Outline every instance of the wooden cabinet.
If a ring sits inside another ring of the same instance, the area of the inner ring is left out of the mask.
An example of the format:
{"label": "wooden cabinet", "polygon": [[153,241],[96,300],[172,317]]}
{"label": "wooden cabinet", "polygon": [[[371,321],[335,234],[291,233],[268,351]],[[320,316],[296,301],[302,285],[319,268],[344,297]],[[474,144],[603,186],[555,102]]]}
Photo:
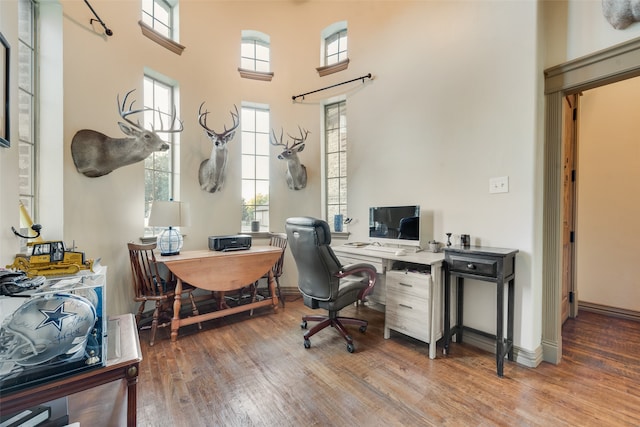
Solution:
{"label": "wooden cabinet", "polygon": [[431,344],[442,337],[442,315],[441,304],[434,304],[441,299],[440,293],[435,291],[431,274],[420,273],[409,271],[390,270],[386,272],[387,284],[384,337],[389,339],[391,329]]}

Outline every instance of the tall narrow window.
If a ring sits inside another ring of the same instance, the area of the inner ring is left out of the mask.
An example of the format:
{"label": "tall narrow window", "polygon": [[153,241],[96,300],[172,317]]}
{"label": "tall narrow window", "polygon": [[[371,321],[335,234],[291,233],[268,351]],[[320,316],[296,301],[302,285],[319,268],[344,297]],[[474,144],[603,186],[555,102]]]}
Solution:
{"label": "tall narrow window", "polygon": [[[178,142],[178,134],[170,133],[161,133],[162,139],[170,144],[171,148],[166,151],[155,151],[144,160],[145,178],[145,226],[148,222],[151,205],[154,200],[161,200],[165,201],[179,197],[174,190],[179,187],[175,181],[175,166],[177,162]],[[144,113],[144,126],[152,125],[155,130],[169,127],[173,125],[168,118],[173,109],[177,105],[174,87],[155,78],[145,75],[144,80],[144,107],[154,109],[154,112],[148,111]],[[157,235],[161,230],[156,230],[150,227],[146,227],[145,236]],[[164,114],[159,114],[158,110]]]}
{"label": "tall narrow window", "polygon": [[35,126],[37,109],[36,96],[36,72],[37,67],[36,60],[36,24],[35,26],[37,7],[33,0],[19,0],[18,5],[18,101],[19,175],[19,198],[31,219],[35,220],[37,211],[36,185],[37,181],[36,153],[37,149]]}
{"label": "tall narrow window", "polygon": [[341,102],[330,104],[325,106],[325,151],[326,207],[327,219],[333,230],[334,225],[333,216],[341,213],[346,219],[347,215],[347,133],[346,110],[346,100]]}
{"label": "tall narrow window", "polygon": [[172,6],[168,1],[162,0],[142,0],[142,21],[158,33],[167,38],[172,39],[173,37],[173,13]]}
{"label": "tall narrow window", "polygon": [[242,212],[241,231],[269,231],[269,144],[270,113],[268,107],[243,106],[241,115],[242,139],[241,147],[242,153]]}
{"label": "tall narrow window", "polygon": [[347,31],[346,29],[339,31],[332,34],[325,39],[325,65],[332,65],[345,60],[348,58],[347,53]]}

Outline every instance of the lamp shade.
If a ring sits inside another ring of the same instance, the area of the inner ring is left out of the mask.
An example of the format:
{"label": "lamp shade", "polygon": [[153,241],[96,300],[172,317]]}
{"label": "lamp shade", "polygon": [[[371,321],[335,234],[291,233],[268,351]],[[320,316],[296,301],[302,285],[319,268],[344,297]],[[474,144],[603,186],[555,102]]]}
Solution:
{"label": "lamp shade", "polygon": [[190,226],[190,208],[189,203],[177,201],[154,201],[152,205],[148,225],[155,227],[183,227]]}

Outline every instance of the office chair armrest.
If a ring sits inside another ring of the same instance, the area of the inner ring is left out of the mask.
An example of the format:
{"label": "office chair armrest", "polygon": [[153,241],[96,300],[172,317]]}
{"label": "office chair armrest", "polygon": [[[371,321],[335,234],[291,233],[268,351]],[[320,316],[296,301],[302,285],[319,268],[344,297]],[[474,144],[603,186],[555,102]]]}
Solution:
{"label": "office chair armrest", "polygon": [[353,275],[361,273],[365,273],[368,277],[368,286],[362,290],[358,296],[358,299],[361,300],[364,298],[372,291],[377,279],[377,273],[376,269],[373,265],[364,263],[357,263],[342,266],[342,270],[336,274],[336,278],[342,278]]}

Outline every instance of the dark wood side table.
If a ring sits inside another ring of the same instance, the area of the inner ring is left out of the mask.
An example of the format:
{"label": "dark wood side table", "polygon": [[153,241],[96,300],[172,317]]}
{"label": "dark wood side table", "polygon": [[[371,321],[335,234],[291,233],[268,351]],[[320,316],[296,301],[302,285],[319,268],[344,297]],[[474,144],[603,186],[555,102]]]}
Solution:
{"label": "dark wood side table", "polygon": [[90,389],[117,380],[125,380],[127,384],[127,427],[136,427],[137,397],[137,386],[139,367],[142,357],[135,320],[132,314],[109,317],[109,323],[117,321],[120,332],[118,337],[109,335],[108,339],[113,339],[119,341],[119,354],[110,355],[107,361],[106,366],[39,385],[5,395],[0,395],[0,414],[9,414],[24,410],[36,405]]}
{"label": "dark wood side table", "polygon": [[[497,375],[502,378],[505,355],[509,360],[514,361],[513,349],[515,266],[515,256],[518,250],[514,249],[496,248],[476,246],[463,247],[459,246],[445,247],[445,314],[444,325],[445,333],[444,354],[448,352],[452,336],[456,335],[456,342],[463,342],[463,329],[485,336],[496,339],[496,355]],[[468,278],[496,283],[497,299],[496,312],[496,335],[491,334],[463,326],[464,278]],[[455,276],[457,284],[456,301],[456,324],[450,328],[451,304],[451,276]],[[507,318],[507,334],[504,338],[504,291],[505,283],[508,287]]]}

